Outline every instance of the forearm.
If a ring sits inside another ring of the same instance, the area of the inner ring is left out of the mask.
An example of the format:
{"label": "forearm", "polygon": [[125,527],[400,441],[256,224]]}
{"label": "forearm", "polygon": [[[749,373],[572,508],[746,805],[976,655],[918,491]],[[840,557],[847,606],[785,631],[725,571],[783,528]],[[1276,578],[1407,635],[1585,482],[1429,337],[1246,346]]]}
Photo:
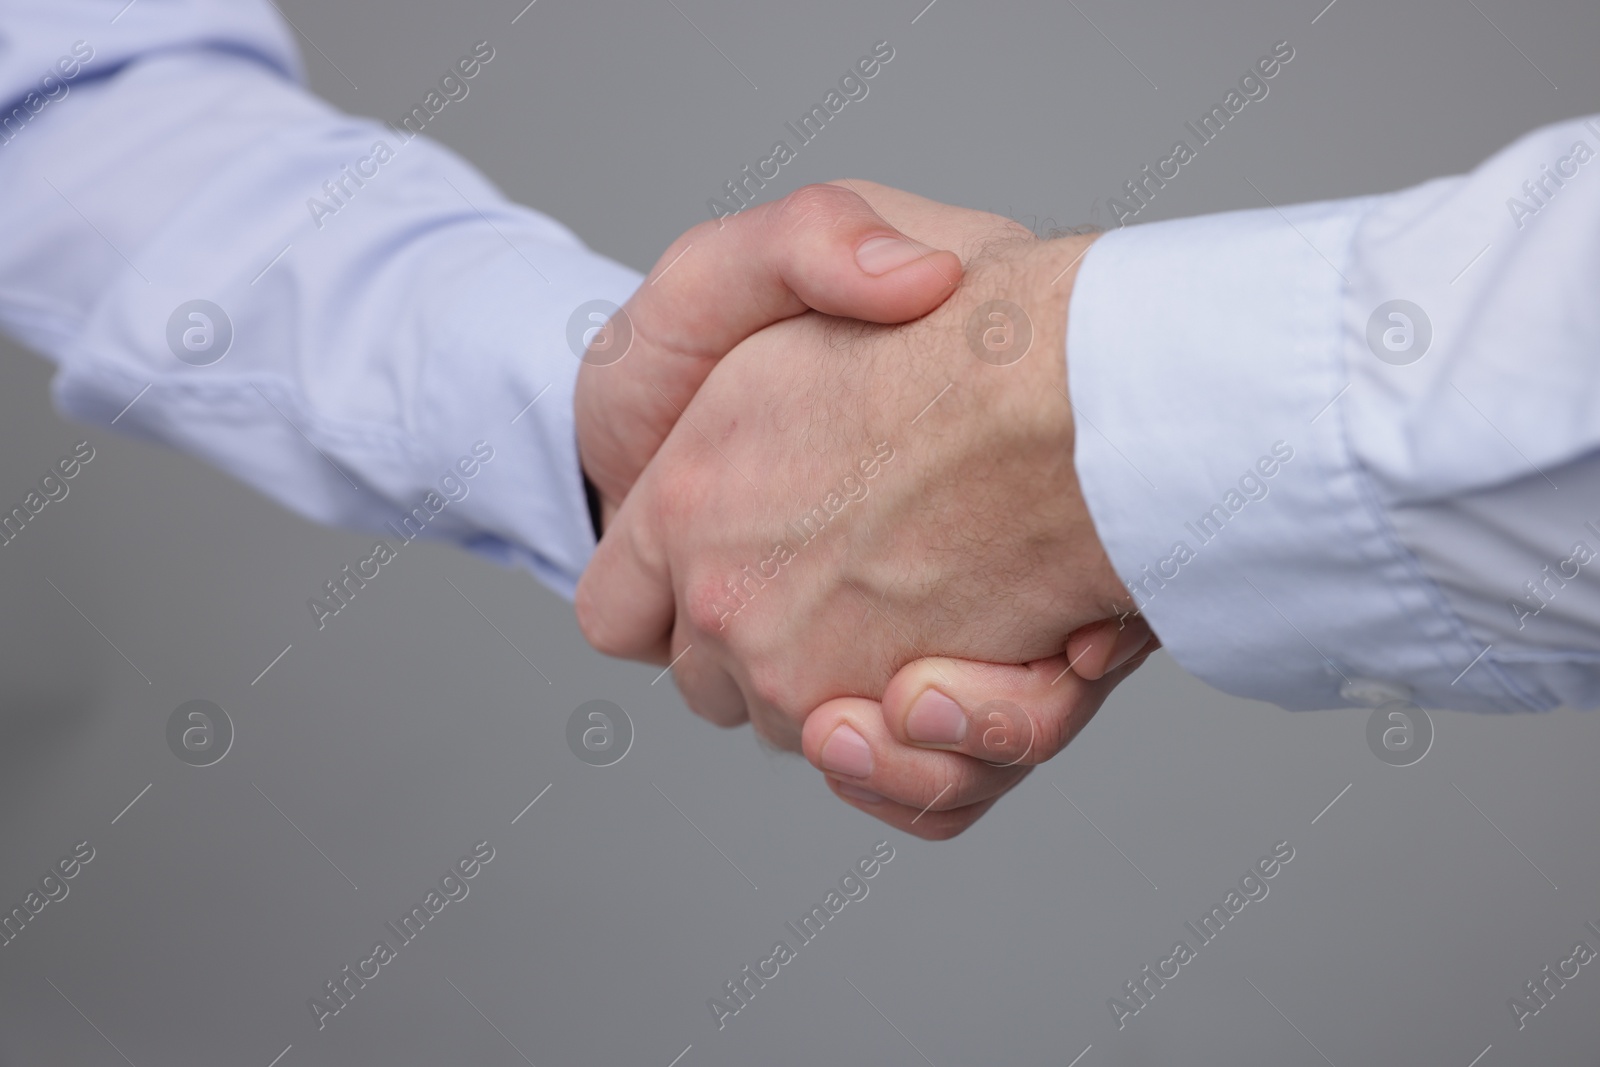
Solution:
{"label": "forearm", "polygon": [[[380,531],[424,505],[427,537],[447,537],[498,557],[527,563],[543,579],[568,595],[592,548],[572,428],[572,389],[578,361],[568,344],[568,319],[579,304],[598,298],[623,301],[638,281],[632,272],[586,250],[570,233],[541,215],[509,203],[470,166],[428,139],[330,110],[265,62],[204,47],[125,61],[113,77],[77,84],[0,152],[0,323],[62,366],[55,397],[75,417],[158,439],[205,458],[310,518]],[[172,347],[189,320],[177,311],[197,298],[223,309],[232,344],[218,362]],[[502,457],[472,484],[464,483],[457,464],[481,441]]]}
{"label": "forearm", "polygon": [[[1467,176],[1388,196],[1161,223],[1109,233],[1085,257],[1074,298],[1068,364],[1075,403],[1098,431],[1080,431],[1077,462],[1092,515],[1120,574],[1176,659],[1223,689],[1293,707],[1337,706],[1370,698],[1378,680],[1426,705],[1502,710],[1600,702],[1600,603],[1574,586],[1560,607],[1567,629],[1523,627],[1506,604],[1543,565],[1567,560],[1586,520],[1581,493],[1551,494],[1544,508],[1492,504],[1498,486],[1593,479],[1600,429],[1591,415],[1600,399],[1600,315],[1591,295],[1600,280],[1600,177],[1576,166],[1535,226],[1510,214],[1506,197],[1580,140],[1597,143],[1591,129],[1576,121],[1530,135]],[[1429,334],[1384,336],[1395,297],[1422,308]]]}

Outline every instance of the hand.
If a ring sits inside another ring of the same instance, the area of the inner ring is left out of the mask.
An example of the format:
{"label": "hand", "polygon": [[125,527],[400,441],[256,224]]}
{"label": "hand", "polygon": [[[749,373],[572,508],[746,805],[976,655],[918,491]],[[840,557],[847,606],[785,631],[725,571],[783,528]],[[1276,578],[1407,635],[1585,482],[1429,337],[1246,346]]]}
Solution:
{"label": "hand", "polygon": [[[1051,757],[1093,716],[1108,692],[1159,644],[1137,620],[1087,626],[1070,637],[1067,655],[1018,667],[929,660],[906,666],[891,683],[882,709],[871,700],[830,701],[811,716],[805,730],[805,754],[818,766],[839,725],[847,722],[873,754],[875,767],[864,779],[826,779],[850,803],[914,834],[944,839],[970,825],[1035,764]],[[688,234],[663,256],[652,278],[629,305],[627,320],[642,338],[675,337],[698,328],[698,352],[635,346],[624,376],[600,363],[585,367],[579,383],[596,410],[615,399],[605,388],[639,384],[641,370],[650,373],[660,415],[654,434],[636,434],[627,476],[613,484],[609,511],[665,435],[719,352],[776,314],[795,314],[800,293],[819,306],[843,307],[808,277],[889,297],[873,317],[889,319],[902,309],[897,290],[861,282],[853,263],[853,247],[872,239],[873,216],[862,217],[862,201],[844,190],[823,187],[735,219],[734,241],[710,245],[723,254],[691,261],[698,268],[666,277],[698,243],[703,250],[723,234],[707,224]],[[995,700],[1007,701],[1028,720],[996,727],[992,708],[968,745],[947,745],[922,739],[910,707],[927,688],[943,692],[971,715]],[[812,252],[776,262],[771,237],[782,211],[782,231],[793,236],[809,226],[812,238],[793,242]],[[735,306],[715,297],[732,283],[744,284],[756,278],[757,301]],[[943,299],[950,290],[912,272],[900,271],[899,284]],[[1020,756],[997,751],[1023,732],[1030,739]],[[960,267],[929,257],[937,275]],[[707,324],[708,311],[722,311],[726,318]],[[1126,660],[1126,666],[1104,681],[1095,682]],[[835,213],[844,216],[847,225],[832,225]],[[851,231],[858,218],[868,235]],[[588,422],[591,427],[617,424],[613,420]],[[769,300],[778,310],[762,313]],[[789,286],[783,274],[800,280]]]}
{"label": "hand", "polygon": [[[879,216],[859,195],[838,186],[807,186],[778,201],[758,206],[731,218],[697,225],[670,246],[626,306],[596,337],[579,370],[574,402],[580,455],[584,470],[600,496],[602,525],[607,526],[623,498],[663,442],[717,360],[757,330],[810,309],[878,323],[899,323],[925,314],[953,293],[962,273],[959,257],[909,239]],[[625,344],[622,357],[609,349]]]}
{"label": "hand", "polygon": [[1161,644],[1140,617],[1130,616],[1089,625],[1071,635],[1064,655],[1021,665],[1001,665],[949,659],[926,659],[907,664],[889,683],[881,703],[853,697],[831,700],[805,718],[801,746],[807,759],[825,773],[829,788],[847,803],[899,829],[927,839],[947,839],[967,829],[1036,766],[1051,759],[1081,731],[1116,686],[1127,677]]}
{"label": "hand", "polygon": [[[880,694],[899,667],[913,659],[946,654],[1003,662],[1056,657],[1079,625],[1117,615],[1129,601],[1093,531],[1072,468],[1073,423],[1061,353],[1073,270],[1089,238],[1039,242],[1016,224],[864,183],[849,183],[898,228],[959,251],[968,271],[956,295],[925,318],[898,328],[866,327],[810,313],[779,323],[742,343],[712,372],[617,515],[579,587],[577,606],[585,636],[602,651],[624,656],[677,659],[676,678],[692,708],[725,725],[752,717],[763,738],[797,749],[804,715],[833,697]],[[1005,331],[979,306],[997,298],[1027,310],[1008,326],[1033,330],[1029,355],[985,350],[986,331]]]}

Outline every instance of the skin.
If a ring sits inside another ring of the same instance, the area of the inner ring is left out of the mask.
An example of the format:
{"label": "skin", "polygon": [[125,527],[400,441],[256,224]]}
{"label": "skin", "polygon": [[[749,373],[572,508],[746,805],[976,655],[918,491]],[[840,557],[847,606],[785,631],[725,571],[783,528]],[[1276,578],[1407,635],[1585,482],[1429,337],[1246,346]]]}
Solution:
{"label": "skin", "polygon": [[958,256],[923,245],[904,267],[870,275],[858,265],[856,251],[867,243],[887,239],[909,240],[855,193],[834,186],[811,186],[727,220],[701,223],[670,245],[621,314],[634,336],[625,357],[586,358],[576,383],[575,406],[580,454],[586,475],[599,493],[605,527],[719,359],[758,330],[813,309],[866,322],[901,323],[928,313],[951,295],[963,274]]}
{"label": "skin", "polygon": [[[1160,643],[1140,619],[1096,623],[1073,634],[1067,653],[1018,666],[945,658],[914,660],[895,675],[880,701],[852,697],[830,700],[806,717],[802,727],[802,750],[807,760],[824,772],[828,786],[841,800],[899,829],[926,839],[945,840],[967,829],[1036,766],[1056,756],[1086,726],[1116,686],[1132,674]],[[959,704],[970,724],[963,743],[938,746],[910,739],[905,725],[915,700],[927,690],[935,690]],[[842,726],[858,732],[872,752],[872,770],[865,776],[836,773],[824,764],[824,749]]]}
{"label": "skin", "polygon": [[[1040,354],[1061,351],[1072,278],[1090,237],[1040,242],[1014,223],[861,182],[814,188],[679,239],[626,310],[637,337],[624,362],[582,368],[578,397],[580,450],[605,505],[608,531],[577,595],[580,626],[602,652],[662,662],[678,657],[674,675],[692,708],[723,726],[750,720],[770,744],[803,751],[846,802],[915,834],[945,838],[967,827],[1033,766],[1060,751],[1156,643],[1142,620],[1121,617],[1128,600],[1093,532],[1072,467],[1073,422],[1063,361]],[[975,358],[966,325],[981,303],[1004,298],[1022,307],[1036,332],[1029,355],[1003,367]],[[931,745],[911,739],[906,724],[915,699],[930,688],[954,699],[974,725],[961,745]],[[899,269],[868,276],[855,265],[853,249],[897,228],[954,251],[923,250]],[[847,475],[850,501],[773,573],[773,546],[786,524],[838,491]],[[872,752],[870,772],[829,767],[830,742],[845,726]],[[890,322],[925,316],[895,328],[866,326],[806,308]],[[1008,700],[1007,731],[992,726],[983,706]],[[886,441],[895,455],[865,479],[861,461],[881,455]],[[746,581],[744,603],[727,589],[731,577]]]}

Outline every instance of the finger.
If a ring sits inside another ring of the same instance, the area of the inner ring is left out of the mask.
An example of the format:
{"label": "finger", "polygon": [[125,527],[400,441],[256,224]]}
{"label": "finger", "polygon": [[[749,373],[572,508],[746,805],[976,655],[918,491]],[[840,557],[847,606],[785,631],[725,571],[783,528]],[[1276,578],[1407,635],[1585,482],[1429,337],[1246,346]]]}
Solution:
{"label": "finger", "polygon": [[[672,670],[675,682],[686,703],[692,711],[716,725],[726,728],[740,726],[749,720],[748,707],[744,696],[734,678],[715,660],[708,649],[697,649],[691,644],[678,649],[676,641]],[[679,634],[688,632],[681,624],[675,632]]]}
{"label": "finger", "polygon": [[670,662],[670,640],[676,609],[669,568],[648,534],[646,492],[626,498],[578,582],[574,600],[575,615],[584,638],[598,651],[611,656],[665,664]]}
{"label": "finger", "polygon": [[999,798],[992,798],[964,807],[946,811],[922,810],[885,799],[866,801],[853,794],[845,784],[832,779],[825,779],[830,789],[844,802],[899,830],[927,840],[948,840],[965,831],[992,808]]}
{"label": "finger", "polygon": [[[629,303],[637,354],[649,360],[670,359],[712,363],[758,329],[811,308],[835,316],[884,323],[904,322],[928,313],[950,295],[961,278],[961,263],[953,253],[924,246],[891,226],[862,198],[845,188],[814,184],[733,217],[697,226],[674,243]],[[673,378],[667,395],[685,402],[696,389]]]}
{"label": "finger", "polygon": [[[608,408],[627,411],[631,424],[626,447],[607,455],[584,458],[587,472],[603,496],[621,500],[716,362],[740,342],[768,325],[811,309],[841,317],[884,323],[904,322],[930,312],[953,292],[962,275],[960,258],[916,242],[885,222],[866,201],[847,189],[829,185],[806,186],[780,200],[693,228],[672,245],[625,307],[622,331],[632,331],[625,358],[587,359],[582,374],[588,381],[579,393],[580,417],[606,418],[608,412],[584,409],[603,400]],[[596,335],[615,345],[615,330]],[[587,388],[603,374],[606,388]]]}
{"label": "finger", "polygon": [[845,793],[868,805],[874,796],[919,811],[948,811],[996,798],[1014,786],[1030,769],[1024,766],[1000,768],[958,753],[925,749],[903,745],[887,732],[879,703],[861,698],[840,698],[825,703],[808,716],[801,731],[802,752],[812,764],[846,788]]}
{"label": "finger", "polygon": [[790,752],[801,752],[801,731],[804,719],[784,714],[775,704],[764,698],[756,688],[739,677],[735,670],[735,681],[741,689],[751,726],[761,741],[774,750]]}
{"label": "finger", "polygon": [[1133,669],[1125,664],[1092,681],[1077,675],[1064,654],[1022,665],[1000,665],[949,659],[927,659],[906,664],[885,689],[883,709],[886,730],[902,745],[960,753],[992,764],[1028,766],[1045,762],[1060,752],[1092,718],[1116,684]]}
{"label": "finger", "polygon": [[1097,679],[1128,662],[1138,655],[1147,655],[1159,646],[1159,640],[1141,615],[1129,614],[1116,619],[1103,620],[1081,628],[1068,636],[1067,655],[1077,676],[1091,680]]}

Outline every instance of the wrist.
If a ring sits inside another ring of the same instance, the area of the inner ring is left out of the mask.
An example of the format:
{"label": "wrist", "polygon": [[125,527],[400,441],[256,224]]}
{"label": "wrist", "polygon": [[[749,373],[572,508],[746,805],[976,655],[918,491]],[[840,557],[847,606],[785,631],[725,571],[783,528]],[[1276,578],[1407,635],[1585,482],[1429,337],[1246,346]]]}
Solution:
{"label": "wrist", "polygon": [[1066,498],[1066,521],[1071,547],[1052,574],[1060,590],[1099,619],[1126,613],[1136,606],[1116,571],[1094,525],[1075,466],[1080,433],[1097,434],[1100,430],[1084,421],[1072,398],[1067,370],[1067,340],[1071,301],[1077,276],[1098,232],[1033,242],[1019,249],[1019,266],[1015,290],[1033,326],[1032,349],[1018,366],[1026,366],[1026,393],[1040,411],[1054,413],[1061,421],[1055,433],[1067,465],[1058,491]]}

